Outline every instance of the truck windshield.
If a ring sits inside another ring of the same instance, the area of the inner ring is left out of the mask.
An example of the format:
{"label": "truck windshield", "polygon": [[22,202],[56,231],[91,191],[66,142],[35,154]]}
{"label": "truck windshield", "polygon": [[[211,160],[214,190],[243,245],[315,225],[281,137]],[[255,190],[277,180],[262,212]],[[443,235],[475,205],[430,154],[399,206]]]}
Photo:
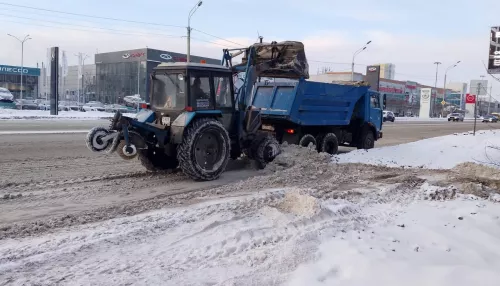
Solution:
{"label": "truck windshield", "polygon": [[153,90],[151,100],[151,106],[157,109],[184,109],[186,104],[185,99],[185,75],[181,73],[161,74],[158,73],[153,76],[152,85]]}

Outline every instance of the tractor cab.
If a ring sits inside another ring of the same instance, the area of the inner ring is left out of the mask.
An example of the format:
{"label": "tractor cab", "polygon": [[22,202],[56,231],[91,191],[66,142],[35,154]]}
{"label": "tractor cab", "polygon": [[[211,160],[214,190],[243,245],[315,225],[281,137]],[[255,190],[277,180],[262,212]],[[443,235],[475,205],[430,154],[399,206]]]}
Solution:
{"label": "tractor cab", "polygon": [[156,113],[170,114],[172,121],[179,115],[184,112],[208,112],[217,110],[222,111],[233,111],[234,106],[232,77],[230,69],[223,66],[207,64],[187,63],[163,63],[156,67],[151,74],[150,108]]}

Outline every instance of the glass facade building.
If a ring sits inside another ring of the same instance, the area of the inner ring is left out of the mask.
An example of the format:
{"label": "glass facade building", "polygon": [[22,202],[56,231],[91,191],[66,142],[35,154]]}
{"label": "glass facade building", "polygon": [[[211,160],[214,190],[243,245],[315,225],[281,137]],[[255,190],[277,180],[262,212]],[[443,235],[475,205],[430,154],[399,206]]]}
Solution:
{"label": "glass facade building", "polygon": [[15,99],[19,99],[21,91],[21,72],[23,75],[23,83],[22,87],[24,99],[36,99],[38,96],[38,82],[40,74],[40,69],[38,68],[21,67],[15,66],[0,65],[0,87],[6,88],[13,94]]}
{"label": "glass facade building", "polygon": [[[149,92],[150,80],[149,76],[154,68],[162,62],[186,62],[186,55],[177,53],[146,48],[133,50],[96,54],[95,58],[96,72],[95,99],[104,103],[114,104],[115,103],[123,103],[123,97],[138,94],[146,101],[149,102]],[[191,55],[191,62],[197,63],[220,64],[222,60],[199,57]]]}

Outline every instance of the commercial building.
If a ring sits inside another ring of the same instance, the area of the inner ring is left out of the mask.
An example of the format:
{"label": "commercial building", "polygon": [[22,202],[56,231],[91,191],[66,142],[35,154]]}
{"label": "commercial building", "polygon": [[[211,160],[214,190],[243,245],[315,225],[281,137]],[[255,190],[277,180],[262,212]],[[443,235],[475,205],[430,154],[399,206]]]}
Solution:
{"label": "commercial building", "polygon": [[[121,103],[124,96],[139,94],[143,100],[149,101],[149,96],[148,92],[150,84],[150,79],[148,75],[152,72],[153,68],[163,62],[186,62],[187,58],[185,54],[146,48],[142,49],[138,49],[106,53],[100,53],[95,55],[96,80],[95,85],[95,96],[90,100],[97,100],[106,103]],[[213,64],[220,64],[222,60],[195,56],[191,55],[191,62]]]}
{"label": "commercial building", "polygon": [[392,80],[396,79],[395,78],[395,64],[390,63],[386,63],[384,64],[378,64],[376,65],[380,66],[380,78],[382,78]]}
{"label": "commercial building", "polygon": [[40,70],[39,68],[25,67],[14,66],[4,65],[0,65],[0,87],[6,88],[13,94],[16,99],[20,99],[21,87],[21,73],[23,76],[23,83],[22,87],[23,93],[23,98],[37,98],[39,88],[38,83],[39,82]]}

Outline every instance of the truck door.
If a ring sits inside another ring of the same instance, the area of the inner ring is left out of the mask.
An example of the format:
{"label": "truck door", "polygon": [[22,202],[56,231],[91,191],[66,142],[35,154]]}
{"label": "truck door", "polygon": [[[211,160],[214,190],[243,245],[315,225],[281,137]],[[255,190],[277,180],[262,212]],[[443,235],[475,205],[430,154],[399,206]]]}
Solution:
{"label": "truck door", "polygon": [[380,96],[379,94],[374,92],[370,92],[370,122],[376,127],[377,131],[380,131],[382,127],[382,109],[380,100]]}
{"label": "truck door", "polygon": [[234,101],[230,74],[217,73],[213,73],[213,82],[215,93],[215,102],[216,108],[222,112],[222,122],[226,130],[230,131],[233,127]]}

